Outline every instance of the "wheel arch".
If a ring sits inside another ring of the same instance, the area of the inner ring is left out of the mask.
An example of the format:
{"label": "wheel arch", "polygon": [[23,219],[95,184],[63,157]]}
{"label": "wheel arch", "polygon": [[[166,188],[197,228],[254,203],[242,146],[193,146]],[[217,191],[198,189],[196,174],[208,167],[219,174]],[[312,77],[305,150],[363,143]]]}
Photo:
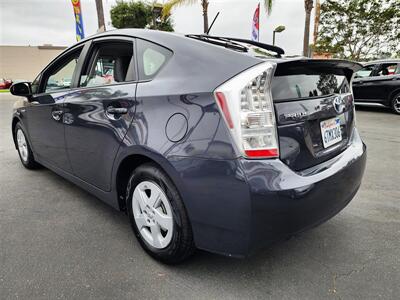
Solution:
{"label": "wheel arch", "polygon": [[391,104],[391,103],[395,96],[400,93],[400,87],[399,87],[395,89],[389,94],[389,95],[388,99],[387,99],[389,103],[390,106]]}
{"label": "wheel arch", "polygon": [[182,192],[180,188],[179,177],[177,172],[165,157],[162,157],[159,153],[158,155],[154,153],[146,151],[134,150],[120,158],[116,164],[114,179],[115,189],[118,199],[118,206],[121,211],[126,211],[126,195],[125,195],[127,186],[131,173],[138,167],[143,164],[148,163],[153,163],[166,173],[178,190],[182,197]]}
{"label": "wheel arch", "polygon": [[17,149],[17,143],[15,135],[15,128],[18,122],[22,122],[21,121],[17,116],[14,116],[12,120],[12,125],[11,127],[12,131],[12,135],[15,148]]}

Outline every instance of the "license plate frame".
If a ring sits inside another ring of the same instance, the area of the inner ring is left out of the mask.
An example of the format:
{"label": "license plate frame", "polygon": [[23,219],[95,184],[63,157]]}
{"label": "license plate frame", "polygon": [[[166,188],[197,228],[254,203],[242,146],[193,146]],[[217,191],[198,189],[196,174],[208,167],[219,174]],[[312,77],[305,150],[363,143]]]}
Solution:
{"label": "license plate frame", "polygon": [[325,120],[320,122],[321,136],[322,142],[325,149],[330,147],[341,142],[342,141],[341,126],[340,117],[338,116],[333,118]]}

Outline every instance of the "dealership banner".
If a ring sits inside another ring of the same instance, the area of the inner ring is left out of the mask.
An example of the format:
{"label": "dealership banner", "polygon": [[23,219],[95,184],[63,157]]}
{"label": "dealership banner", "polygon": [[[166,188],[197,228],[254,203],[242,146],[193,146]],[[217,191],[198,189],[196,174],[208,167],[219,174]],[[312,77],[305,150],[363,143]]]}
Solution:
{"label": "dealership banner", "polygon": [[84,39],[84,31],[81,6],[80,0],[71,0],[72,2],[73,7],[74,11],[76,27],[76,37],[77,41],[80,41],[82,39]]}

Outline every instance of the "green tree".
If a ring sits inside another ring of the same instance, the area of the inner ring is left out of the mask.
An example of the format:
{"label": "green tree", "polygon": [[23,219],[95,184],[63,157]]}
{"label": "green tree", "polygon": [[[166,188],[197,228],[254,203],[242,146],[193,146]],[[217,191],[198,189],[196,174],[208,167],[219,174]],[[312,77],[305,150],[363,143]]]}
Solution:
{"label": "green tree", "polygon": [[[198,0],[170,0],[164,5],[163,12],[163,16],[168,16],[170,15],[173,8],[177,6],[194,4],[198,2]],[[209,27],[208,16],[208,9],[209,1],[207,0],[199,0],[202,8],[203,16],[203,29],[204,33],[207,33]],[[273,3],[274,0],[264,0],[264,5],[266,10],[269,15],[271,11]]]}
{"label": "green tree", "polygon": [[[111,8],[110,14],[113,27],[118,28],[145,28],[156,29],[166,31],[174,31],[172,21],[169,15],[163,18],[153,18],[153,5],[146,2],[140,1],[131,1],[127,2],[122,0],[121,1],[117,1],[116,5]],[[156,21],[154,25],[154,20]]]}
{"label": "green tree", "polygon": [[148,24],[151,17],[151,12],[147,4],[141,1],[134,2],[132,1],[128,2],[122,1],[117,1],[115,6],[113,6],[110,12],[113,27],[118,28],[145,28]]}
{"label": "green tree", "polygon": [[400,54],[400,0],[325,0],[321,6],[321,18],[317,40],[315,47],[315,51],[321,53],[331,52],[335,58],[343,58],[361,61],[388,56],[395,56]]}

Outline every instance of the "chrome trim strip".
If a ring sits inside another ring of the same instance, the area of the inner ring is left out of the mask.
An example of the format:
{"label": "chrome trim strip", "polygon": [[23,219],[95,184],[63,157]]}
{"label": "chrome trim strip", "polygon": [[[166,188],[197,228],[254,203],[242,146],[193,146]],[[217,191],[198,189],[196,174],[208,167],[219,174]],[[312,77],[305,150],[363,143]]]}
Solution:
{"label": "chrome trim strip", "polygon": [[355,102],[355,105],[369,106],[373,106],[386,107],[384,104],[378,103],[362,102]]}

